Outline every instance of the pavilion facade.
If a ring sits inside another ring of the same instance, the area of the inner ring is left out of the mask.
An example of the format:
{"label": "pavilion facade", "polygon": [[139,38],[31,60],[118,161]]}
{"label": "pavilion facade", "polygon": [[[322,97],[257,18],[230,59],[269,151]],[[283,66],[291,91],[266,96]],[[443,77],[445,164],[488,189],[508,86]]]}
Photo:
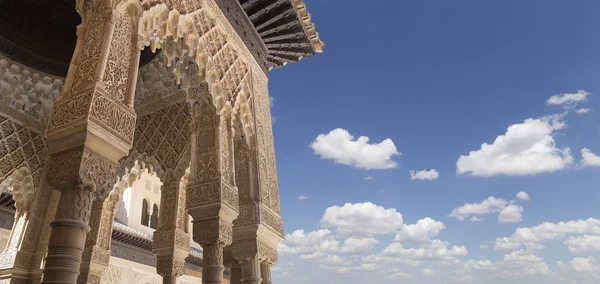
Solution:
{"label": "pavilion facade", "polygon": [[[79,15],[70,59],[47,52],[63,44],[60,40],[41,47],[27,40],[27,24],[0,23],[9,28],[0,28],[0,192],[0,226],[12,230],[5,237],[6,246],[0,257],[0,283],[119,283],[108,270],[118,244],[133,250],[142,248],[146,255],[120,258],[154,266],[163,283],[177,283],[191,275],[203,283],[271,283],[270,266],[277,262],[277,247],[284,235],[279,196],[268,88],[268,71],[322,51],[323,46],[302,0],[88,0],[32,1],[0,0],[0,14],[31,9],[30,5],[51,9],[66,7],[64,17],[55,19],[57,13],[48,13],[52,23],[67,24],[73,11]],[[140,220],[154,227],[151,236],[132,229],[118,221],[119,204],[125,192],[146,175],[159,181],[160,199],[146,205],[148,215]]]}

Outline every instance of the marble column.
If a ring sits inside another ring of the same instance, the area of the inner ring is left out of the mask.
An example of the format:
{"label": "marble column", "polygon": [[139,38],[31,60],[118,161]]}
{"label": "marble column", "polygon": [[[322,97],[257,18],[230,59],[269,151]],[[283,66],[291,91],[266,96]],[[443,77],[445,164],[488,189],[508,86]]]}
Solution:
{"label": "marble column", "polygon": [[49,185],[61,191],[55,220],[50,224],[51,228],[45,267],[43,273],[43,283],[76,283],[78,278],[90,220],[92,203],[97,196],[103,196],[111,190],[116,180],[116,170],[119,159],[128,153],[132,145],[135,126],[135,114],[133,109],[126,104],[130,99],[131,94],[126,91],[128,85],[138,78],[129,78],[129,72],[122,72],[122,69],[129,70],[137,50],[137,21],[141,15],[142,9],[139,1],[131,0],[122,1],[117,8],[116,2],[104,0],[94,1],[93,5],[88,5],[88,1],[76,0],[77,10],[83,20],[77,31],[77,49],[70,66],[68,82],[60,97],[54,103],[46,128],[49,156],[47,179]]}
{"label": "marble column", "polygon": [[261,284],[262,279],[261,276],[261,261],[255,258],[251,258],[253,259],[248,259],[241,262],[241,269],[242,275],[241,282],[244,284]]}
{"label": "marble column", "polygon": [[192,158],[190,168],[190,181],[188,185],[187,206],[188,212],[193,219],[193,239],[203,247],[203,283],[218,284],[223,283],[223,248],[231,244],[233,220],[237,218],[239,209],[237,191],[235,183],[232,131],[232,109],[229,101],[218,108],[212,101],[212,96],[208,90],[208,86],[205,81],[196,89],[190,89],[187,93],[192,115],[192,125],[191,148]]}
{"label": "marble column", "polygon": [[242,274],[241,267],[238,263],[238,265],[232,266],[230,272],[230,284],[239,284],[243,283],[241,282]]}
{"label": "marble column", "polygon": [[262,280],[261,284],[272,284],[271,277],[271,264],[266,261],[263,261],[261,264],[261,274]]}
{"label": "marble column", "polygon": [[76,283],[82,258],[81,257],[83,252],[86,239],[86,233],[91,229],[88,225],[93,195],[92,188],[79,184],[62,190],[56,220],[51,223],[52,228],[44,272],[43,283]]}
{"label": "marble column", "polygon": [[223,281],[223,273],[224,269],[223,260],[223,250],[224,246],[223,243],[217,242],[202,245],[203,249],[203,260],[202,279],[202,283],[207,284],[221,284]]}

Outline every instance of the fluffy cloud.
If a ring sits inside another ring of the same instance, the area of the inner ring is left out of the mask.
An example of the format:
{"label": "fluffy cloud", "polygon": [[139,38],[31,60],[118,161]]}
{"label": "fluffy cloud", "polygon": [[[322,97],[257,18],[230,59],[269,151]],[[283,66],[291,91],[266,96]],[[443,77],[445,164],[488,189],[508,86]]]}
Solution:
{"label": "fluffy cloud", "polygon": [[395,232],[403,226],[403,220],[402,215],[393,208],[387,209],[369,202],[364,203],[358,203],[354,204],[348,203],[342,206],[334,206],[327,208],[321,220],[321,225],[326,228],[334,228],[338,234],[345,235],[356,235],[367,236],[374,235],[391,234]]}
{"label": "fluffy cloud", "polygon": [[432,170],[422,170],[417,172],[413,170],[408,171],[410,172],[411,180],[434,180],[438,178],[440,174],[434,169],[430,169]]}
{"label": "fluffy cloud", "polygon": [[431,269],[421,269],[421,271],[420,271],[422,275],[426,276],[430,276],[432,277],[436,275],[436,271]]}
{"label": "fluffy cloud", "polygon": [[391,275],[390,277],[392,280],[405,279],[410,279],[415,278],[411,275],[406,273],[401,272],[397,272],[397,273]]}
{"label": "fluffy cloud", "polygon": [[583,148],[581,151],[582,159],[580,163],[581,168],[582,167],[600,167],[600,156],[594,154],[591,150],[587,148]]}
{"label": "fluffy cloud", "polygon": [[525,201],[529,201],[530,199],[530,198],[529,194],[523,191],[516,193],[516,195],[517,199]]}
{"label": "fluffy cloud", "polygon": [[513,250],[518,249],[521,245],[522,244],[518,241],[510,238],[505,237],[503,238],[497,238],[495,242],[494,249],[497,250]]}
{"label": "fluffy cloud", "polygon": [[[506,207],[508,203],[505,199],[499,199],[492,196],[488,198],[480,203],[467,203],[460,207],[453,209],[449,216],[457,218],[461,221],[470,216],[475,215],[481,215],[495,213],[502,211]],[[479,221],[478,217],[477,219],[470,221]]]}
{"label": "fluffy cloud", "polygon": [[345,129],[338,128],[331,131],[327,134],[320,134],[310,145],[315,154],[319,155],[323,159],[331,159],[336,163],[353,166],[357,168],[368,169],[389,169],[397,167],[397,163],[392,160],[392,157],[400,155],[392,140],[388,138],[379,143],[369,143],[369,138],[365,136],[361,136],[355,140],[353,136]]}
{"label": "fluffy cloud", "polygon": [[439,234],[441,230],[445,229],[445,225],[441,221],[436,221],[428,217],[417,221],[417,224],[406,225],[402,228],[400,232],[395,237],[394,241],[422,244],[431,243],[431,237],[435,236]]}
{"label": "fluffy cloud", "polygon": [[459,276],[453,277],[453,281],[460,283],[468,283],[473,282],[473,277],[470,275],[463,275]]}
{"label": "fluffy cloud", "polygon": [[575,105],[579,103],[583,102],[587,100],[587,97],[591,94],[584,90],[580,90],[575,93],[568,93],[556,95],[551,96],[547,101],[548,106],[549,105]]}
{"label": "fluffy cloud", "polygon": [[305,200],[309,198],[305,196],[298,196],[298,198],[296,199],[301,200]]}
{"label": "fluffy cloud", "polygon": [[372,180],[374,178],[372,176],[368,176],[364,179],[368,180]]}
{"label": "fluffy cloud", "polygon": [[580,236],[574,236],[570,237],[564,242],[568,247],[569,251],[573,253],[583,253],[595,251],[600,251],[600,236],[588,235],[584,235]]}
{"label": "fluffy cloud", "polygon": [[581,108],[575,111],[577,112],[575,113],[580,114],[584,114],[589,112],[591,110],[588,108]]}
{"label": "fluffy cloud", "polygon": [[417,262],[428,261],[444,261],[453,262],[457,260],[457,258],[467,255],[467,249],[463,246],[454,245],[453,247],[449,248],[447,244],[439,240],[432,240],[429,244],[415,248],[406,248],[400,243],[394,242],[384,249],[382,253],[385,256],[390,256],[399,258],[403,258]]}
{"label": "fluffy cloud", "polygon": [[600,271],[600,265],[596,262],[595,258],[590,256],[591,257],[583,258],[575,258],[570,262],[569,263],[570,265],[575,271],[580,272],[595,272]]}
{"label": "fluffy cloud", "polygon": [[590,219],[555,223],[545,222],[537,226],[531,227],[525,227],[517,228],[513,234],[509,237],[500,238],[496,239],[495,246],[495,250],[510,250],[518,248],[523,244],[532,246],[538,242],[556,240],[561,240],[565,239],[567,235],[580,235],[584,234],[595,235],[600,235],[600,220],[591,218]]}
{"label": "fluffy cloud", "polygon": [[512,204],[506,207],[499,213],[498,218],[499,223],[516,223],[522,221],[523,211],[524,211],[522,206],[520,206]]}
{"label": "fluffy cloud", "polygon": [[565,124],[561,121],[562,116],[556,115],[534,119],[532,118],[526,120],[522,123],[509,126],[505,134],[498,136],[492,144],[483,143],[479,150],[471,151],[467,156],[461,155],[456,164],[458,174],[470,174],[476,176],[486,177],[500,175],[523,176],[555,171],[563,169],[573,163],[573,158],[568,147],[561,149],[556,146],[553,136],[554,132],[564,128]]}

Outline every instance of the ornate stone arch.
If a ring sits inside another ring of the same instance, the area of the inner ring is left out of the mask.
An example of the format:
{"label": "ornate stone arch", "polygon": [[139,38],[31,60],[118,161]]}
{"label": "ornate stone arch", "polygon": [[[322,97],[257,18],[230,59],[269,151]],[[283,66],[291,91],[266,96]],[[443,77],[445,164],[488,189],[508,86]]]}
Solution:
{"label": "ornate stone arch", "polygon": [[[251,72],[246,57],[241,55],[232,39],[233,35],[225,33],[216,18],[204,3],[197,10],[184,14],[175,7],[170,7],[166,4],[162,3],[154,5],[150,2],[145,4],[152,6],[144,11],[140,19],[139,30],[139,49],[149,45],[154,52],[158,48],[162,49],[167,57],[168,66],[175,72],[176,80],[181,87],[196,88],[205,80],[218,114],[227,103],[234,106],[240,96],[251,94],[250,80]],[[253,134],[253,128],[250,124],[246,129],[248,135]],[[247,108],[243,111],[251,112],[251,108]]]}

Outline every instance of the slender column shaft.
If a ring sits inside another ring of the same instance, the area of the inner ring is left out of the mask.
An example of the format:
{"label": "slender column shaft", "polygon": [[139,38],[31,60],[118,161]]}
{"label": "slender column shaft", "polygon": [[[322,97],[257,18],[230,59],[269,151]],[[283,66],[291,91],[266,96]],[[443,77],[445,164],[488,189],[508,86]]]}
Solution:
{"label": "slender column shaft", "polygon": [[230,273],[230,284],[239,284],[243,283],[241,281],[242,274],[241,267],[239,266],[235,266],[231,268]]}
{"label": "slender column shaft", "polygon": [[205,284],[223,284],[223,274],[224,270],[223,261],[223,243],[211,243],[209,244],[203,244],[203,258],[202,283]]}
{"label": "slender column shaft", "polygon": [[175,276],[163,276],[163,284],[176,284],[177,282],[177,277]]}
{"label": "slender column shaft", "polygon": [[254,259],[248,259],[241,262],[241,266],[242,274],[241,283],[246,284],[261,284],[261,280],[262,282],[260,267],[261,269],[261,264],[260,260]]}
{"label": "slender column shaft", "polygon": [[267,262],[262,262],[260,267],[262,280],[261,284],[272,284],[271,277],[271,264]]}
{"label": "slender column shaft", "polygon": [[91,208],[92,192],[81,185],[63,189],[61,193],[56,220],[51,223],[52,230],[50,238],[44,271],[43,283],[76,283],[82,258],[86,238],[86,234],[89,229],[88,225]]}

